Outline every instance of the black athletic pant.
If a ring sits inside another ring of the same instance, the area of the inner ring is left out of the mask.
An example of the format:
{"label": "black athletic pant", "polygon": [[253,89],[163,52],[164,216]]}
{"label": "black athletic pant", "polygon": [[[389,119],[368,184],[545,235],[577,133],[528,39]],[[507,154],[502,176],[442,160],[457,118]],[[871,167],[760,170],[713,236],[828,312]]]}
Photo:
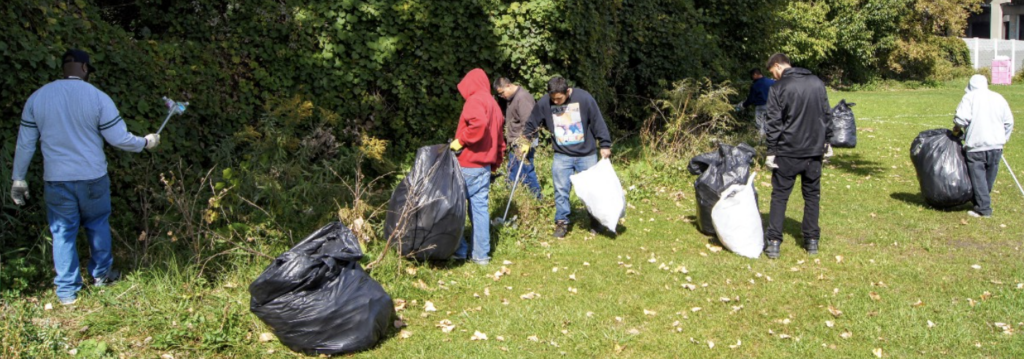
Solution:
{"label": "black athletic pant", "polygon": [[801,177],[802,194],[805,202],[802,232],[804,240],[812,239],[816,240],[820,238],[819,218],[820,182],[822,171],[822,157],[799,158],[781,157],[776,157],[775,162],[779,168],[773,171],[772,180],[772,189],[768,228],[765,236],[767,240],[775,240],[782,241],[786,207],[797,176]]}
{"label": "black athletic pant", "polygon": [[985,151],[971,152],[966,153],[966,161],[973,188],[973,197],[974,211],[982,215],[992,215],[991,200],[990,194],[996,178],[1002,153],[1002,149]]}

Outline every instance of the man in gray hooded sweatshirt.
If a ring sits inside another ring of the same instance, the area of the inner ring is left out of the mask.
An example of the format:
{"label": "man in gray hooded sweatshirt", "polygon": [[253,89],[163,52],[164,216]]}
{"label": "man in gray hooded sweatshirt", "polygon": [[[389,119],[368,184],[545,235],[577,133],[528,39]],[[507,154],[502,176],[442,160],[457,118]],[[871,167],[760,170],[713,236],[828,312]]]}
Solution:
{"label": "man in gray hooded sweatshirt", "polygon": [[997,174],[1003,146],[1009,140],[1013,127],[1013,116],[1006,100],[999,94],[988,89],[987,79],[982,75],[974,75],[970,80],[954,117],[954,134],[965,131],[964,142],[968,172],[972,182],[974,196],[973,200],[974,208],[967,213],[973,217],[991,217],[992,213],[990,193]]}

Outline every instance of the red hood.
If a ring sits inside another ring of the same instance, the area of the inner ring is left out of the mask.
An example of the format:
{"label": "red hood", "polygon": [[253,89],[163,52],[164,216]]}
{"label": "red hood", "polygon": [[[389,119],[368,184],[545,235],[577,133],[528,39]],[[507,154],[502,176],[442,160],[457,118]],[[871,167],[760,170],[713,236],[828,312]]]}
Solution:
{"label": "red hood", "polygon": [[463,98],[468,100],[472,95],[483,93],[490,94],[490,82],[485,72],[479,68],[475,68],[468,73],[460,82],[457,87]]}

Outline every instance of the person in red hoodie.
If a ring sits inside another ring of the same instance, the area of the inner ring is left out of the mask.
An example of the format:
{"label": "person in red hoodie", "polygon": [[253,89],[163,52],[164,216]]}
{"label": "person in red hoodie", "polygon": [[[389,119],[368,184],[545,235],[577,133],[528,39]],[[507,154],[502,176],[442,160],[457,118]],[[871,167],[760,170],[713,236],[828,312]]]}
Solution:
{"label": "person in red hoodie", "polygon": [[460,117],[455,137],[449,147],[458,154],[458,159],[465,181],[472,228],[472,241],[467,242],[464,237],[454,256],[457,259],[469,259],[476,264],[485,265],[490,262],[489,213],[488,206],[491,171],[500,168],[506,147],[503,135],[504,119],[501,109],[491,94],[489,79],[482,69],[477,68],[468,72],[458,85],[458,89],[465,101]]}

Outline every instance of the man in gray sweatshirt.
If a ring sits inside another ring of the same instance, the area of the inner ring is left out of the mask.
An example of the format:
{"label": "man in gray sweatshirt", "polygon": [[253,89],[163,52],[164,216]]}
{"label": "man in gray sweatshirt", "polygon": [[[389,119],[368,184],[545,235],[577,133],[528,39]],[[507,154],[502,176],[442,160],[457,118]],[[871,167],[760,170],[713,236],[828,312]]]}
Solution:
{"label": "man in gray sweatshirt", "polygon": [[987,79],[982,75],[974,75],[970,80],[954,117],[954,133],[965,131],[964,142],[968,172],[972,182],[974,195],[973,201],[974,207],[968,214],[973,217],[991,217],[992,213],[990,193],[997,174],[1003,146],[1010,138],[1013,127],[1013,116],[1006,100],[999,94],[988,89]]}
{"label": "man in gray sweatshirt", "polygon": [[43,198],[46,205],[48,222],[52,235],[56,293],[61,304],[68,305],[74,304],[83,285],[80,269],[76,238],[80,228],[84,227],[90,248],[90,256],[87,267],[94,280],[94,286],[105,286],[119,279],[119,273],[113,269],[112,243],[109,218],[111,214],[110,183],[103,146],[104,142],[124,151],[140,152],[144,149],[152,149],[159,144],[159,135],[153,133],[141,138],[129,132],[113,100],[105,93],[86,81],[94,69],[86,52],[72,48],[63,55],[63,78],[45,85],[30,96],[23,110],[13,164],[11,197],[18,206],[24,205],[29,199],[29,188],[26,179],[29,165],[38,145],[43,155]]}

